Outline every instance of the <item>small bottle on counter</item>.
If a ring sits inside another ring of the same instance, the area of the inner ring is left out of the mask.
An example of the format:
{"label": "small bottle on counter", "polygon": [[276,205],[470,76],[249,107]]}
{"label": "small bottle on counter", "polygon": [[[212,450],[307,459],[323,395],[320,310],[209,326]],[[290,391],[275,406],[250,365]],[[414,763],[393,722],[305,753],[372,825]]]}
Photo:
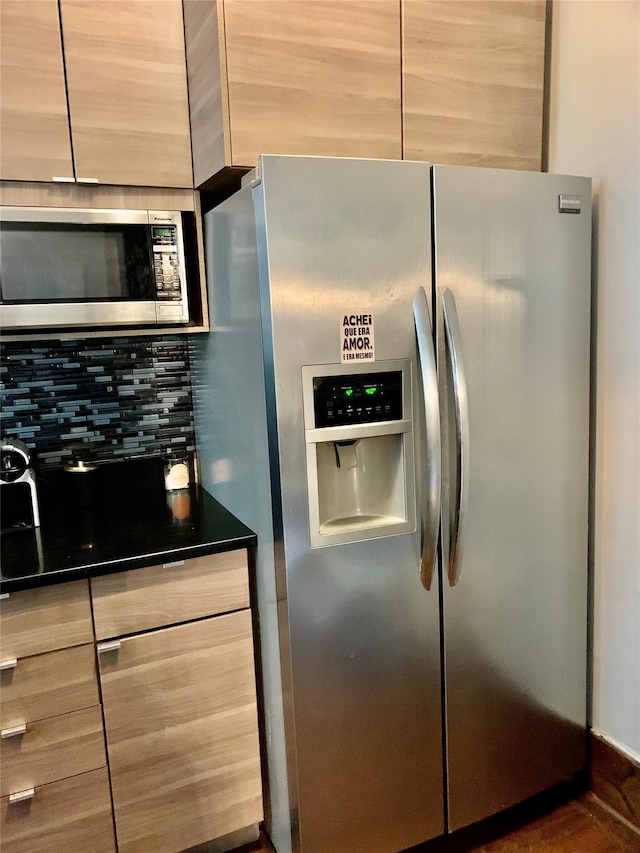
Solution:
{"label": "small bottle on counter", "polygon": [[188,488],[190,481],[189,460],[187,454],[184,455],[167,457],[164,461],[164,471],[165,489],[168,491],[174,491]]}

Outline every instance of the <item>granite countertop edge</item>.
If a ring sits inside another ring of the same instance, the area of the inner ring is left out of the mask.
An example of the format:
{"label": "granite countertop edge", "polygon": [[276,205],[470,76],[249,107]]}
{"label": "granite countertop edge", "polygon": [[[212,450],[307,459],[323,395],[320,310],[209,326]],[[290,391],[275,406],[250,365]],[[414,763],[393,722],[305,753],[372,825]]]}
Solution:
{"label": "granite countertop edge", "polygon": [[[257,535],[209,495],[205,495],[199,520],[206,521],[204,530],[193,536],[192,541],[163,547],[161,540],[156,548],[149,548],[147,542],[139,548],[133,547],[130,552],[101,557],[98,549],[93,562],[84,558],[74,563],[72,556],[64,561],[50,561],[45,547],[45,563],[49,564],[46,570],[19,573],[17,570],[13,576],[0,577],[0,595],[99,576],[161,565],[241,549],[251,549],[257,545]],[[202,497],[202,490],[192,487],[192,493],[199,492]],[[217,536],[216,527],[220,532]]]}
{"label": "granite countertop edge", "polygon": [[97,563],[87,566],[72,567],[13,579],[1,579],[0,584],[0,594],[11,593],[23,590],[49,586],[99,576],[144,568],[236,550],[255,547],[258,538],[254,534],[184,548],[162,551]]}

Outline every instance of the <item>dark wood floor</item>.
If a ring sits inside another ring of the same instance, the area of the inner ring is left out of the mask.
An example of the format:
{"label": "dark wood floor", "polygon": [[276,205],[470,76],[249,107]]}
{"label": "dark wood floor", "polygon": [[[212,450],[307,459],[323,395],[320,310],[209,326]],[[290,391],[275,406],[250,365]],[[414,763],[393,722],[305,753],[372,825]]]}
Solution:
{"label": "dark wood floor", "polygon": [[[638,853],[640,849],[640,836],[615,818],[592,794],[585,794],[580,797],[558,806],[549,812],[511,830],[492,841],[476,846],[461,845],[455,852],[470,851],[477,853],[521,853],[525,851],[544,851],[548,853]],[[425,844],[425,853],[428,848]]]}
{"label": "dark wood floor", "polygon": [[[413,849],[410,853],[522,853],[526,851],[539,851],[543,853],[640,853],[640,833],[615,818],[609,810],[592,793],[586,793],[516,826],[503,826],[501,836],[478,844],[465,839],[454,839],[439,840]],[[272,853],[273,848],[265,838],[258,846],[250,848],[257,853]],[[349,853],[349,851],[336,851],[336,853]],[[372,849],[370,853],[379,853]]]}

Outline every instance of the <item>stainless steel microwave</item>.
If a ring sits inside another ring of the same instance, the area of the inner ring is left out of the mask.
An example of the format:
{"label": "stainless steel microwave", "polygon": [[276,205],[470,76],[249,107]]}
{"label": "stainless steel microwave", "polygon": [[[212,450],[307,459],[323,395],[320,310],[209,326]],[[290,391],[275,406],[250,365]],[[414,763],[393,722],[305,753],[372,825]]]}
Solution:
{"label": "stainless steel microwave", "polygon": [[5,207],[0,209],[0,326],[4,331],[36,329],[118,327],[152,324],[186,324],[189,320],[181,212],[171,211],[116,210]]}

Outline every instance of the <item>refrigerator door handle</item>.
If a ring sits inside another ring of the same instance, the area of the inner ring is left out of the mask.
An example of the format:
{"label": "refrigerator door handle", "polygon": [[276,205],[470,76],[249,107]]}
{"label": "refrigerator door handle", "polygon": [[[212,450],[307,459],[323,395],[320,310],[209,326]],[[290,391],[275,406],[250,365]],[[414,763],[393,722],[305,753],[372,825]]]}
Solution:
{"label": "refrigerator door handle", "polygon": [[439,398],[434,346],[427,297],[424,288],[419,288],[413,300],[413,308],[425,411],[426,443],[426,496],[423,521],[420,569],[421,582],[427,591],[431,588],[435,566],[440,518],[441,488],[441,448]]}
{"label": "refrigerator door handle", "polygon": [[447,288],[443,290],[443,313],[445,336],[445,348],[450,362],[453,387],[455,414],[456,457],[458,474],[456,488],[456,505],[450,539],[448,574],[449,585],[453,587],[458,583],[460,576],[464,534],[469,492],[469,421],[467,387],[461,353],[459,321],[453,292]]}

